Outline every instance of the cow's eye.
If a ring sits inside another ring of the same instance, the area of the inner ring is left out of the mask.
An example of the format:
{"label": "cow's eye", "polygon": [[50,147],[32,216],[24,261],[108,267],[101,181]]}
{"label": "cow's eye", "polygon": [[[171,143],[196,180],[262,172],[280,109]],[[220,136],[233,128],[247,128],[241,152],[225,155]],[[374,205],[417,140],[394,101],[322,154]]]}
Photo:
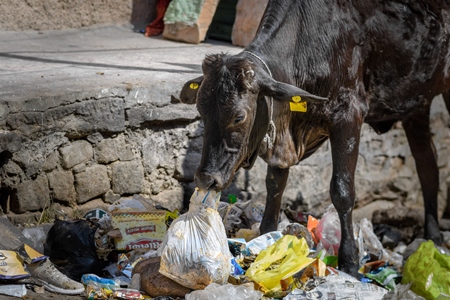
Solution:
{"label": "cow's eye", "polygon": [[245,120],[245,115],[241,115],[237,116],[234,120],[234,125],[237,125],[241,123]]}

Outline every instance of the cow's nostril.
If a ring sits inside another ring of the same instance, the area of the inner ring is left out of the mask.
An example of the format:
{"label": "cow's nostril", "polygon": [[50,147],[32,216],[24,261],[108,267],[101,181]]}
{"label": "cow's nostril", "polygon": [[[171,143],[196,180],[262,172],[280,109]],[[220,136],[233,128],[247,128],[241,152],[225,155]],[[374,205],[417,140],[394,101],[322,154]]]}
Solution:
{"label": "cow's nostril", "polygon": [[204,182],[204,189],[207,190],[212,189],[216,184],[215,180],[212,178],[210,178],[210,180]]}
{"label": "cow's nostril", "polygon": [[197,187],[204,190],[208,190],[214,188],[215,184],[216,186],[216,182],[215,180],[211,175],[207,174],[201,174],[197,173],[195,177],[195,183]]}

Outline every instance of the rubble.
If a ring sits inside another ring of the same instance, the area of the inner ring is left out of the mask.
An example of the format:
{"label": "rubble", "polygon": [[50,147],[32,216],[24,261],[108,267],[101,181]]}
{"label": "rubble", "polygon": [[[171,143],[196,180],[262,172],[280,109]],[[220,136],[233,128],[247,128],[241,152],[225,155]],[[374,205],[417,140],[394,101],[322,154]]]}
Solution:
{"label": "rubble", "polygon": [[[21,297],[27,295],[27,288],[42,289],[62,294],[78,294],[85,299],[144,299],[149,296],[158,299],[183,299],[202,300],[212,296],[222,299],[281,299],[289,300],[310,299],[396,299],[424,299],[445,299],[449,298],[450,252],[445,246],[436,246],[418,237],[408,244],[403,240],[410,237],[398,233],[393,224],[374,224],[365,217],[354,223],[355,237],[360,253],[359,277],[355,278],[337,269],[338,258],[337,254],[340,244],[339,219],[332,205],[318,216],[288,208],[282,211],[277,231],[260,235],[259,228],[263,207],[238,199],[234,194],[227,198],[229,202],[219,201],[221,193],[212,195],[207,202],[209,193],[198,191],[193,193],[190,210],[181,214],[154,204],[143,196],[121,197],[105,209],[101,208],[88,210],[82,219],[66,221],[58,220],[51,226],[24,229],[22,233],[5,219],[1,219],[0,225],[6,237],[0,244],[14,249],[2,253],[12,253],[21,271],[17,278],[4,276],[0,289],[0,294]],[[225,247],[218,252],[229,255],[219,267],[216,259],[207,259],[208,246],[213,251],[225,242]],[[141,247],[123,246],[139,243],[146,234],[156,234],[162,242],[154,243],[141,243]],[[204,212],[219,219],[206,226],[198,218]],[[229,270],[224,278],[214,277],[217,270]],[[205,237],[213,232],[217,234],[218,244]],[[38,247],[44,242],[44,256],[29,245]],[[158,220],[138,217],[156,213]],[[130,218],[113,219],[118,214],[134,216]],[[198,244],[200,235],[207,243]],[[39,267],[39,272],[33,271],[32,264]],[[130,240],[121,245],[126,234]],[[60,275],[43,277],[43,273]],[[136,223],[137,218],[149,223]],[[178,243],[183,240],[189,241],[183,245]],[[443,232],[443,237],[450,236],[447,232]],[[155,230],[158,225],[162,231]]]}

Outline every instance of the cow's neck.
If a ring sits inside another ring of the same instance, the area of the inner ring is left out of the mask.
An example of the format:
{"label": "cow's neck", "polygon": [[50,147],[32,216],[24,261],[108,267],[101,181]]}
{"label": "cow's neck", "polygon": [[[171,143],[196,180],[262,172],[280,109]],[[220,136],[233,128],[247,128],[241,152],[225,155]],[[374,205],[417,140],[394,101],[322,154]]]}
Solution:
{"label": "cow's neck", "polygon": [[329,87],[328,80],[331,73],[330,66],[330,57],[334,50],[333,45],[339,44],[337,40],[339,37],[337,29],[329,27],[338,26],[338,21],[330,21],[333,15],[333,5],[325,5],[323,0],[275,0],[269,2],[254,39],[245,49],[261,56],[272,71],[274,79],[299,86],[311,93],[321,95],[327,95]]}
{"label": "cow's neck", "polygon": [[[273,145],[275,141],[276,135],[276,128],[275,124],[273,120],[273,99],[271,96],[269,99],[269,106],[268,104],[269,111],[268,116],[269,114],[269,122],[268,129],[263,139],[264,145],[263,147],[267,147],[269,150],[273,148]],[[273,77],[270,69],[264,60],[259,56],[251,51],[245,50],[243,52],[248,54],[255,58],[262,63],[268,73],[270,77]],[[259,151],[261,152],[265,152],[266,148]]]}
{"label": "cow's neck", "polygon": [[[245,49],[256,55],[259,64],[262,64],[271,71],[272,77],[276,80],[296,85],[310,92],[321,95],[328,95],[328,88],[327,83],[331,72],[327,68],[329,61],[328,57],[331,50],[330,36],[318,34],[324,30],[319,29],[322,24],[319,15],[326,14],[323,7],[319,8],[320,3],[315,3],[319,0],[301,0],[302,5],[291,5],[298,0],[269,1],[266,11],[254,40]],[[303,123],[297,125],[295,133],[291,131],[292,127],[288,125],[291,114],[283,111],[279,111],[278,105],[274,105],[275,116],[281,113],[282,117],[273,117],[278,131],[277,136],[283,136],[283,140],[275,140],[273,149],[265,153],[263,148],[268,146],[262,144],[262,156],[268,163],[282,167],[286,167],[296,164],[306,154],[311,150],[321,144],[316,142],[315,134],[311,127],[303,128]],[[286,155],[286,153],[297,153],[297,155]],[[325,66],[318,70],[315,66]],[[297,132],[303,133],[300,137]],[[317,53],[319,48],[322,53]]]}

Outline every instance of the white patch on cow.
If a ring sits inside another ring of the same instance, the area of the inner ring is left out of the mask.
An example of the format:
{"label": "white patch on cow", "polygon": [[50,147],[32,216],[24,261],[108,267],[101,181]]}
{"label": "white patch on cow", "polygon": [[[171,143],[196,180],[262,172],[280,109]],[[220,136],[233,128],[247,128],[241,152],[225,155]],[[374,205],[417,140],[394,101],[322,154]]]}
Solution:
{"label": "white patch on cow", "polygon": [[347,140],[347,153],[352,153],[355,148],[356,142],[356,141],[355,137],[352,137]]}
{"label": "white patch on cow", "polygon": [[349,68],[348,69],[349,78],[354,79],[357,77],[357,73],[359,68],[361,57],[360,48],[358,47],[354,47],[352,53],[352,62]]}

